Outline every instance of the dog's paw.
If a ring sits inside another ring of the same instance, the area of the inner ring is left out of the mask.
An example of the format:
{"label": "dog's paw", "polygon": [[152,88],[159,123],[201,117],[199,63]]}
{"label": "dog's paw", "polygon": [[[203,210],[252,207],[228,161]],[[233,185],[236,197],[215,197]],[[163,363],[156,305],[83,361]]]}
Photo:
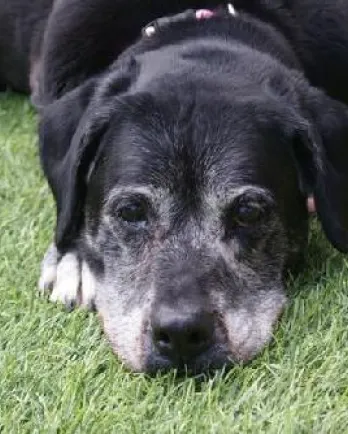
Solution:
{"label": "dog's paw", "polygon": [[88,309],[94,309],[95,289],[95,279],[91,271],[86,262],[80,260],[77,253],[73,251],[60,256],[54,243],[49,248],[43,259],[41,267],[41,274],[39,282],[39,290],[41,294],[50,293],[50,301],[55,303],[59,302],[64,304],[66,308],[70,310],[79,305]]}

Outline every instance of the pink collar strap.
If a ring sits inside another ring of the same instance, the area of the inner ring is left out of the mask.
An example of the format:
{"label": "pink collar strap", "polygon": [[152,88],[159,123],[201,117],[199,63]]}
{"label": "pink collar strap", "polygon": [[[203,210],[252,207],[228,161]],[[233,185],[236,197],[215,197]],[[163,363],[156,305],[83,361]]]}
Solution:
{"label": "pink collar strap", "polygon": [[[215,11],[207,9],[200,9],[195,12],[196,19],[199,20],[208,19],[214,16],[216,13]],[[228,3],[226,7],[227,7],[227,11],[229,15],[235,16],[237,15],[236,11],[234,7],[231,3]]]}

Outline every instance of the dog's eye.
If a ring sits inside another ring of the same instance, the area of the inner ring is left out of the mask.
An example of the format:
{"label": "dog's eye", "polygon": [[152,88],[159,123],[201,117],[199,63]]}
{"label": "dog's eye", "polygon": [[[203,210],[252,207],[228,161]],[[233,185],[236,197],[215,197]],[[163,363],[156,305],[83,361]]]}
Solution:
{"label": "dog's eye", "polygon": [[262,229],[263,225],[270,219],[272,218],[272,213],[275,208],[275,203],[271,195],[261,192],[248,191],[235,199],[224,211],[224,222],[227,238],[236,236],[245,237],[245,236],[249,237],[252,233],[257,234],[258,229]]}
{"label": "dog's eye", "polygon": [[119,218],[125,222],[131,224],[145,226],[148,221],[148,208],[145,202],[141,201],[137,201],[130,203],[119,208],[118,213]]}
{"label": "dog's eye", "polygon": [[254,224],[258,222],[262,218],[263,214],[262,208],[256,205],[252,204],[242,204],[236,208],[234,214],[234,219],[236,224],[240,226],[249,226]]}

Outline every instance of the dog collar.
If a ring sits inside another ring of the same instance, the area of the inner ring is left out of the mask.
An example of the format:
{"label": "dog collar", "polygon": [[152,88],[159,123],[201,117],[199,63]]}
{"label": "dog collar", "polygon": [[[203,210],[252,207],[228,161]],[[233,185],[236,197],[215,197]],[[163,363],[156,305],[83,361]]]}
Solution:
{"label": "dog collar", "polygon": [[[207,9],[200,9],[195,12],[195,17],[197,20],[208,19],[216,15],[216,11]],[[234,7],[231,3],[228,3],[226,6],[227,11],[229,15],[236,16],[237,16],[237,13]]]}
{"label": "dog collar", "polygon": [[[209,19],[217,15],[217,10],[204,9],[200,9],[195,11],[189,11],[192,18],[192,12],[194,17],[197,21]],[[143,35],[150,37],[154,35],[159,27],[160,22],[163,19],[160,19],[150,23],[144,27],[143,31]],[[232,16],[236,16],[238,15],[232,3],[228,3],[226,6],[227,13]],[[162,18],[167,22],[168,22],[168,18]],[[181,16],[186,16],[185,13]]]}

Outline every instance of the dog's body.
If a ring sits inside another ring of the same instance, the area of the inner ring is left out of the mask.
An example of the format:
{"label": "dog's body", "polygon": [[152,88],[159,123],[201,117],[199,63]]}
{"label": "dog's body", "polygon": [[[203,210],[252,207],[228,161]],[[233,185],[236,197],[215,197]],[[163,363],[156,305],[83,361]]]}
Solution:
{"label": "dog's body", "polygon": [[30,88],[30,75],[35,73],[36,65],[40,56],[41,47],[48,17],[52,9],[53,0],[38,0],[34,1],[12,0],[9,1],[3,0],[0,3],[0,21],[1,25],[0,36],[0,88],[3,89],[9,87],[19,91],[29,92]]}
{"label": "dog's body", "polygon": [[[270,339],[273,326],[285,306],[284,273],[301,261],[307,238],[306,196],[313,193],[319,217],[330,241],[342,251],[348,250],[348,170],[348,121],[346,77],[348,72],[348,7],[342,2],[305,0],[239,1],[205,19],[186,8],[217,7],[216,2],[163,1],[57,0],[48,18],[42,44],[35,43],[33,97],[40,111],[40,138],[42,165],[57,202],[57,226],[55,244],[44,259],[41,288],[53,287],[52,300],[89,305],[95,303],[115,352],[133,369],[149,371],[186,366],[194,371],[252,358]],[[142,27],[151,20],[177,13],[158,22],[135,43]],[[1,80],[7,76],[0,67]]]}

